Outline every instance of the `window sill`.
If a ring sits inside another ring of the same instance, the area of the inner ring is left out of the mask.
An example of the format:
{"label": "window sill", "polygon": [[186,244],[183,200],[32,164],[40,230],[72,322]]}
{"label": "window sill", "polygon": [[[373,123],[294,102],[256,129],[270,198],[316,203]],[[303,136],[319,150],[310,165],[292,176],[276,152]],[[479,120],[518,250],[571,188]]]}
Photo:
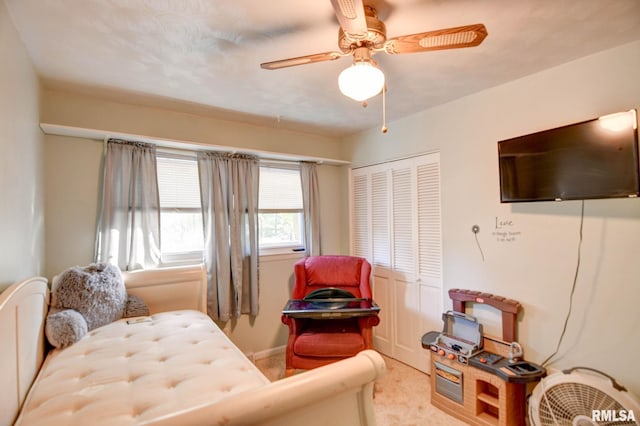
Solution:
{"label": "window sill", "polygon": [[160,263],[157,267],[158,269],[165,268],[183,267],[201,265],[199,264],[204,264],[204,260],[184,260],[186,261],[164,262]]}
{"label": "window sill", "polygon": [[286,252],[280,251],[282,252],[262,253],[259,257],[261,262],[273,262],[292,259],[300,259],[306,256],[304,251],[300,252],[292,252],[290,251]]}
{"label": "window sill", "polygon": [[[263,252],[258,255],[261,262],[273,262],[292,259],[300,259],[306,256],[304,251],[294,252],[289,249],[287,250],[275,250]],[[195,265],[203,263],[203,260],[197,260],[193,259],[189,260],[185,259],[180,261],[166,261],[158,265],[159,268],[168,268],[173,267]]]}

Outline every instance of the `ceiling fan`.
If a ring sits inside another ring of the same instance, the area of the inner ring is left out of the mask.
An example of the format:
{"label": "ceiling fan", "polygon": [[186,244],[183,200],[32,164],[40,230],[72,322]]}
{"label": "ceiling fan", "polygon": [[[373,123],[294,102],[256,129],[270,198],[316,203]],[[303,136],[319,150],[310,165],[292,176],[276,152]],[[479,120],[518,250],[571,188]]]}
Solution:
{"label": "ceiling fan", "polygon": [[330,0],[340,25],[338,36],[339,51],[319,53],[264,63],[260,65],[263,69],[271,70],[318,62],[335,60],[345,56],[353,56],[353,65],[342,72],[339,78],[339,86],[342,93],[349,97],[361,102],[380,93],[385,85],[384,75],[372,58],[378,51],[392,55],[479,46],[488,34],[484,24],[476,24],[437,30],[402,36],[387,38],[385,24],[379,18],[375,7],[364,0]]}

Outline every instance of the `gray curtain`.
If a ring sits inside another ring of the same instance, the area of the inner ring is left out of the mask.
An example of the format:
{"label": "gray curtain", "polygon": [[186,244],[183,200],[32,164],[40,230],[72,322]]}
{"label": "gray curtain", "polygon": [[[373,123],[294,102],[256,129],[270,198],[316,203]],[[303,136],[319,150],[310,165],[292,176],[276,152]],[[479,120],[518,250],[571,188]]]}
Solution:
{"label": "gray curtain", "polygon": [[205,246],[204,255],[208,278],[208,313],[215,320],[226,321],[244,314],[258,315],[258,254],[257,223],[259,166],[258,159],[254,157],[210,152],[198,152],[198,164],[201,192]]}
{"label": "gray curtain", "polygon": [[300,172],[304,214],[305,226],[305,234],[306,256],[315,256],[321,254],[320,231],[320,207],[318,183],[317,171],[317,167],[315,163],[302,162],[300,165]]}
{"label": "gray curtain", "polygon": [[160,210],[156,166],[156,149],[153,145],[112,139],[107,142],[104,159],[101,201],[97,226],[94,261],[99,262],[109,262],[117,266],[122,270],[133,270],[157,266],[160,261]]}

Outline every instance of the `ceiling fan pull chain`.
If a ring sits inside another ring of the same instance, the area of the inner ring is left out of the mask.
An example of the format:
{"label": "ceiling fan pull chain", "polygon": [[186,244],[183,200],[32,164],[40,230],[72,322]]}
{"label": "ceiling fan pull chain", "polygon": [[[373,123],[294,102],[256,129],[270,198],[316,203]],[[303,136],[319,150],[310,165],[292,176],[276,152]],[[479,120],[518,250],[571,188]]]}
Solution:
{"label": "ceiling fan pull chain", "polygon": [[382,133],[387,133],[388,129],[386,125],[386,90],[387,92],[386,85],[384,85],[382,91],[382,99],[383,125],[381,129]]}

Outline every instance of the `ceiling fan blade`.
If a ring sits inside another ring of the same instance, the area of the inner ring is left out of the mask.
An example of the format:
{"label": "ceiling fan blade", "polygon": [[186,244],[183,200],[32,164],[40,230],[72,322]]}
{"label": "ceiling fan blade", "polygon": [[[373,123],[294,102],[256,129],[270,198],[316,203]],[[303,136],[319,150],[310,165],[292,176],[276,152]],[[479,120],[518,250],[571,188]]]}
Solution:
{"label": "ceiling fan blade", "polygon": [[384,46],[384,50],[389,54],[394,54],[415,53],[429,51],[479,46],[488,34],[486,28],[483,24],[470,25],[426,32],[396,37],[388,40]]}
{"label": "ceiling fan blade", "polygon": [[336,16],[343,31],[354,41],[365,39],[367,35],[367,24],[363,0],[330,0],[335,11]]}
{"label": "ceiling fan blade", "polygon": [[286,59],[273,61],[260,64],[261,68],[271,70],[312,63],[325,61],[336,60],[345,55],[338,52],[326,52],[322,53],[308,55]]}

